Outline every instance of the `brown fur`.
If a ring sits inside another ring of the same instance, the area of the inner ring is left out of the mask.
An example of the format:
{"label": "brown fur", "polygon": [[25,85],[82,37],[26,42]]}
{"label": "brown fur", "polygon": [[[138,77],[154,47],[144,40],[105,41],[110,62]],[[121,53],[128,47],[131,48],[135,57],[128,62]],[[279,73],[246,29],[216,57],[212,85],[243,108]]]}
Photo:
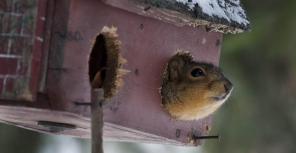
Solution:
{"label": "brown fur", "polygon": [[[232,85],[230,81],[226,78],[225,78],[220,69],[216,67],[211,64],[195,62],[190,54],[185,52],[180,52],[173,56],[170,60],[165,70],[162,85],[161,91],[162,99],[162,103],[165,108],[171,116],[177,119],[184,120],[194,120],[203,118],[211,114],[220,107],[227,98],[231,91]],[[191,73],[194,68],[198,68],[203,71],[205,75],[200,77],[192,77]],[[229,90],[224,87],[227,86]],[[216,98],[222,97],[224,97],[220,99]]]}

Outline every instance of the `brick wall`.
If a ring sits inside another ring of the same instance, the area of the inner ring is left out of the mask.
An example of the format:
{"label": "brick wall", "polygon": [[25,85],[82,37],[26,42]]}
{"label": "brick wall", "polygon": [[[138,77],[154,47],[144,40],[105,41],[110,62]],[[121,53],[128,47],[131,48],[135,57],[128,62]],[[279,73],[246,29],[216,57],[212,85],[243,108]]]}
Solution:
{"label": "brick wall", "polygon": [[32,51],[33,47],[34,37],[34,33],[36,18],[36,6],[37,0],[0,0],[0,99],[16,99],[27,92],[29,90],[30,68]]}

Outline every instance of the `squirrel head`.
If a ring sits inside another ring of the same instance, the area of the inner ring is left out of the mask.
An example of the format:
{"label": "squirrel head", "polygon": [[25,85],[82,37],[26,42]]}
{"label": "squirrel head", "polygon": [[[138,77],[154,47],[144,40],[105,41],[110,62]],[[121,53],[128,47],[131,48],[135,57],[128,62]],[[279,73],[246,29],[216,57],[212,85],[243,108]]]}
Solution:
{"label": "squirrel head", "polygon": [[231,82],[225,77],[219,68],[211,64],[198,62],[194,61],[192,57],[189,53],[183,52],[179,52],[169,60],[168,64],[165,71],[161,91],[162,99],[162,103],[167,110],[173,118],[184,120],[189,120],[200,119],[205,117],[212,113],[224,103],[229,96],[232,90],[233,86]]}

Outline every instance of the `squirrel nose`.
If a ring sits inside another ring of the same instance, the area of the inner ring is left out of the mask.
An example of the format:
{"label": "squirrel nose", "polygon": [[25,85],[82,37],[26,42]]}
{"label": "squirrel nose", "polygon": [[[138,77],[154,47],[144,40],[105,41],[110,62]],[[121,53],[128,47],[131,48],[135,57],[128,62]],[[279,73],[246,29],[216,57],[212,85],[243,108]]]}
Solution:
{"label": "squirrel nose", "polygon": [[224,84],[224,86],[225,92],[229,92],[233,87],[232,83],[228,80],[226,80]]}

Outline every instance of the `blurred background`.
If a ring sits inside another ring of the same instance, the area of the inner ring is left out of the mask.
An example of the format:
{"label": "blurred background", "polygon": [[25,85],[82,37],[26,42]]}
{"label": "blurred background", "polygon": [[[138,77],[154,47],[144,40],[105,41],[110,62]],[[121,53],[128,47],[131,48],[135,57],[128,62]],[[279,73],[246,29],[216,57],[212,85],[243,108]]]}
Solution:
{"label": "blurred background", "polygon": [[[290,0],[283,1],[279,0],[246,0],[241,2],[243,3],[252,24],[252,31],[246,33],[235,35],[225,35],[223,44],[220,64],[226,74],[235,85],[235,89],[230,99],[214,116],[214,125],[212,129],[213,134],[219,133],[221,137],[220,141],[211,140],[205,141],[203,146],[198,148],[186,147],[178,147],[162,145],[127,143],[115,143],[109,142],[104,144],[106,153],[130,152],[147,153],[153,152],[170,153],[179,152],[189,153],[193,152],[214,153],[260,153],[264,152],[273,153],[295,153],[296,149],[295,145],[296,141],[296,61],[296,18],[295,14],[296,6],[296,0]],[[37,133],[4,124],[0,124],[0,143],[1,153],[81,153],[90,152],[90,141],[61,136],[51,136]]]}

